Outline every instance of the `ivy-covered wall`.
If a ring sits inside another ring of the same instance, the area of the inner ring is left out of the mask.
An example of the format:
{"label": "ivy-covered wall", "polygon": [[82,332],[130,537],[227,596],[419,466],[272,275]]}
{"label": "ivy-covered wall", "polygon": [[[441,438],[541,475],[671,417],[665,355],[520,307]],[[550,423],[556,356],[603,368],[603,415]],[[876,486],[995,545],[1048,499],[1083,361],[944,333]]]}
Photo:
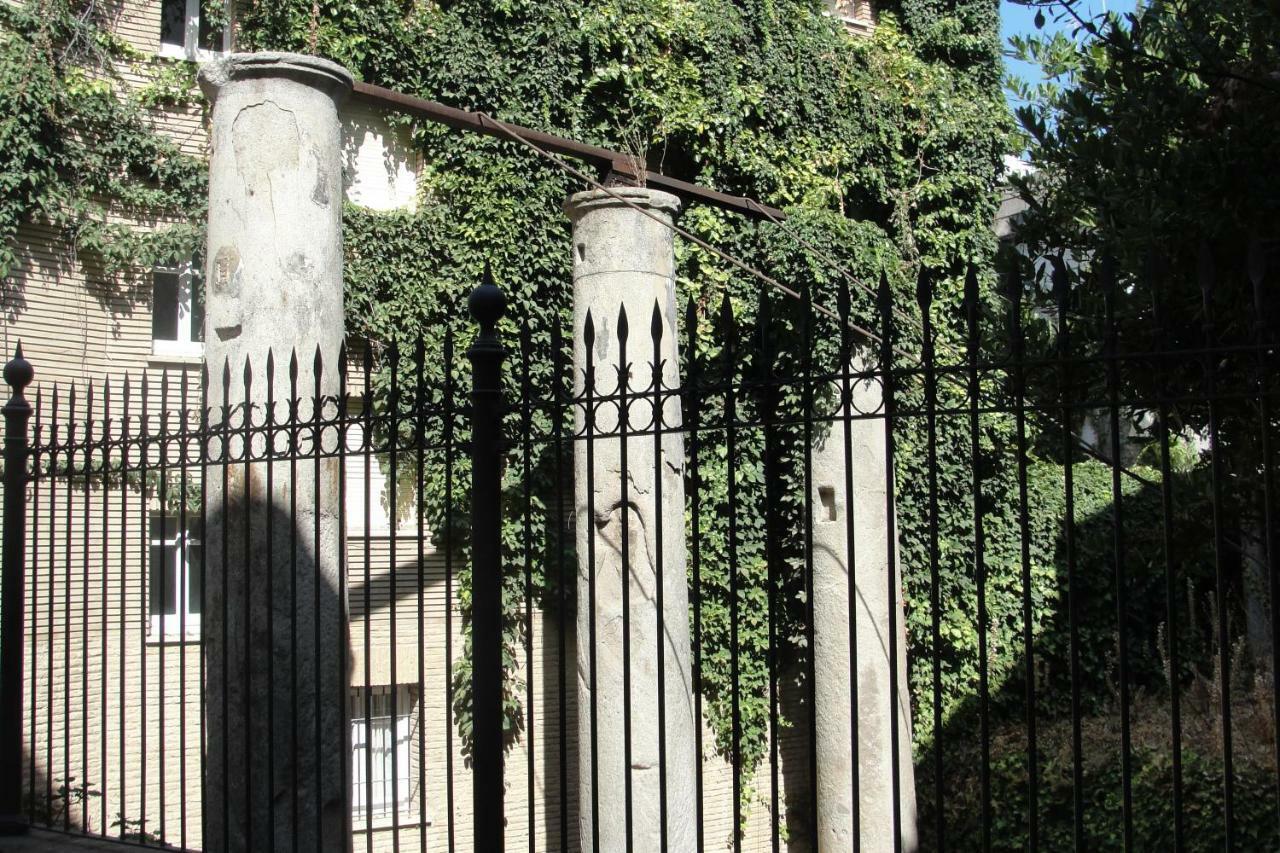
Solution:
{"label": "ivy-covered wall", "polygon": [[94,257],[108,274],[188,259],[202,239],[207,190],[206,168],[199,159],[183,153],[176,143],[155,131],[152,110],[190,103],[194,89],[194,66],[145,56],[110,29],[119,10],[84,0],[31,0],[0,4],[0,276],[7,276],[16,260],[13,241],[20,225],[28,221],[52,225],[80,252]]}
{"label": "ivy-covered wall", "polygon": [[[603,0],[596,2],[509,0],[326,2],[244,2],[238,15],[240,48],[314,51],[344,64],[363,80],[571,137],[640,154],[656,169],[788,209],[787,225],[758,224],[709,207],[690,207],[680,224],[799,289],[810,288],[814,302],[835,306],[840,275],[795,240],[798,233],[873,288],[883,272],[897,291],[905,349],[918,351],[914,282],[921,267],[934,271],[936,321],[945,342],[962,341],[962,271],[970,262],[985,270],[994,252],[994,191],[1010,125],[999,85],[998,7],[994,0],[906,0],[882,5],[872,38],[851,37],[817,0]],[[411,350],[422,337],[431,352],[447,326],[466,333],[465,298],[488,258],[511,300],[509,317],[528,321],[533,331],[535,380],[544,388],[551,368],[549,328],[565,321],[570,304],[569,234],[560,203],[580,186],[514,144],[423,124],[414,130],[425,164],[420,213],[379,215],[347,210],[349,331]],[[904,486],[902,527],[914,685],[928,697],[931,656],[944,655],[945,689],[958,703],[976,682],[972,601],[972,567],[956,547],[942,566],[946,600],[957,602],[943,649],[930,648],[922,525],[922,440],[907,426],[899,475]],[[725,553],[727,460],[709,451],[697,474],[703,497],[704,686],[720,748],[731,743],[727,564]],[[683,243],[679,250],[681,297],[698,305],[705,370],[718,370],[725,329],[717,318],[721,298],[729,297],[739,330],[751,330],[759,304],[758,282],[698,248]],[[764,755],[768,714],[764,624],[739,625],[743,750],[748,766]],[[754,614],[765,587],[763,477],[743,477],[738,506],[743,611]],[[944,537],[969,541],[967,444],[956,436],[943,437]],[[775,370],[797,370],[801,360],[798,304],[774,295]],[[774,455],[789,484],[780,529],[798,530],[800,456],[793,443]],[[832,364],[840,337],[832,327],[818,327],[815,336],[815,363]],[[796,544],[783,547],[793,571],[778,593],[798,613]],[[854,287],[855,311],[866,322],[876,322],[870,296]],[[739,350],[737,371],[754,370],[760,355]],[[927,736],[930,702],[917,702],[921,736]],[[746,446],[739,461],[760,457],[763,446]],[[535,550],[549,548],[546,529],[537,529]]]}
{"label": "ivy-covered wall", "polygon": [[[996,0],[905,0],[883,3],[871,38],[850,37],[816,0],[277,0],[240,0],[237,16],[239,49],[299,49],[336,59],[366,81],[645,156],[649,167],[788,209],[786,225],[760,224],[701,205],[686,209],[680,224],[830,307],[848,285],[861,326],[880,323],[870,292],[883,274],[893,294],[900,365],[921,353],[916,280],[925,271],[941,362],[962,360],[966,338],[963,271],[976,267],[984,346],[1005,348],[1005,302],[993,275],[995,187],[1010,128],[1002,94]],[[1024,637],[1022,529],[1028,530],[1031,618],[1043,714],[1059,722],[1067,714],[1060,437],[1037,421],[1028,426],[1028,503],[1020,501],[1014,417],[982,415],[975,461],[967,417],[943,417],[931,458],[923,422],[904,420],[897,432],[898,515],[922,812],[928,819],[935,717],[952,736],[944,770],[949,790],[972,792],[980,650],[986,651],[998,786],[1018,789]],[[91,72],[113,62],[140,60],[85,11],[87,0],[44,0],[0,9],[0,271],[12,260],[10,240],[22,221],[48,220],[118,267],[185,255],[198,241],[204,202],[203,168],[154,135],[144,111],[190,91],[190,66],[174,66],[153,86],[129,93]],[[437,352],[448,329],[460,344],[471,333],[464,302],[488,259],[509,296],[508,341],[527,322],[532,384],[546,389],[552,377],[552,327],[569,328],[569,226],[559,206],[580,185],[509,142],[421,124],[412,131],[425,163],[418,211],[382,214],[346,209],[348,331],[409,352]],[[732,743],[731,696],[739,694],[743,758],[748,767],[765,757],[768,716],[765,624],[755,617],[738,624],[740,677],[730,680],[726,531],[731,510],[738,520],[740,611],[758,617],[767,586],[766,523],[783,532],[775,557],[787,674],[802,673],[802,444],[785,430],[774,447],[744,434],[734,461],[712,440],[691,476],[702,497],[703,692],[719,749]],[[698,314],[698,357],[684,371],[787,374],[837,361],[840,333],[820,315],[805,348],[798,302],[772,292],[772,316],[761,347],[760,283],[693,245],[678,245],[681,297]],[[1077,459],[1075,482],[1080,554],[1097,623],[1083,647],[1087,714],[1106,707],[1112,640],[1101,614],[1114,612],[1109,555],[1110,471]],[[1148,538],[1130,548],[1130,576],[1143,579],[1131,598],[1142,677],[1159,684],[1156,543]],[[539,445],[530,461],[538,510],[527,547],[522,526],[503,538],[510,553],[550,554],[559,542],[544,521],[557,483],[547,450]],[[988,626],[979,630],[974,552],[974,476],[981,492]],[[464,518],[445,512],[443,467],[429,462],[426,505],[436,528]],[[1126,492],[1131,527],[1155,529],[1156,495],[1149,489]],[[189,223],[142,238],[107,215],[123,211],[139,218]],[[966,406],[962,383],[942,382],[939,408]],[[930,484],[936,482],[938,560],[931,560]],[[427,386],[462,365],[427,359]],[[949,806],[959,824],[973,817],[972,796]],[[463,507],[468,471],[458,463],[452,493]],[[516,446],[508,469],[514,494],[524,467]],[[729,507],[728,465],[738,465],[738,502]],[[376,405],[388,405],[389,364],[383,364]],[[456,690],[459,726],[466,738],[467,691]],[[919,404],[922,387],[900,388],[900,405]],[[1196,543],[1195,501],[1187,511],[1188,550]],[[774,474],[781,487],[768,507],[763,485]],[[805,242],[849,272],[853,286]],[[508,635],[514,652],[521,627],[513,620]],[[793,409],[803,401],[786,395],[776,405]],[[509,601],[524,597],[513,576]],[[730,362],[724,344],[740,341]]]}

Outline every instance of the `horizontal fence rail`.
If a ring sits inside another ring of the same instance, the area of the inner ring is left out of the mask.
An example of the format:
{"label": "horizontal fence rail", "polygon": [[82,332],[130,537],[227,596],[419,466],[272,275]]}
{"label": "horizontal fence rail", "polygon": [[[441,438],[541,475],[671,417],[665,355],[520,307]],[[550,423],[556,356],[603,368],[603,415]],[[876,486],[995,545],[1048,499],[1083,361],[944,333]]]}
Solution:
{"label": "horizontal fence rail", "polygon": [[[1012,278],[998,289],[970,274],[962,297],[944,297],[934,281],[817,285],[798,302],[764,292],[584,317],[547,330],[507,313],[491,284],[472,299],[480,337],[458,316],[406,346],[365,344],[335,353],[264,353],[262,360],[121,377],[74,389],[32,385],[29,430],[13,401],[7,446],[3,634],[6,739],[4,804],[18,823],[186,849],[234,849],[238,821],[280,849],[304,849],[318,833],[350,833],[354,850],[1151,850],[1280,848],[1275,533],[1276,342],[1262,306],[1247,335],[1219,320],[1222,300],[1208,283],[1189,323],[1137,305],[1138,287],[1109,280],[1106,268],[1073,286],[1059,268],[1046,288]],[[5,374],[19,402],[31,379],[17,358]],[[331,724],[341,728],[342,754],[323,758]],[[338,394],[319,391],[336,371]]]}

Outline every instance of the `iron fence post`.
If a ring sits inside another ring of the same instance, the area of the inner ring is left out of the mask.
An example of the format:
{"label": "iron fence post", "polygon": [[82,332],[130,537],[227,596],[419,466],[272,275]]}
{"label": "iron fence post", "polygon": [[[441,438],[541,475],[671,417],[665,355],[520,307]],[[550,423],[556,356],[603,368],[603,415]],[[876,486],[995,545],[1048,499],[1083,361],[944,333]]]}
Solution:
{"label": "iron fence post", "polygon": [[12,390],[12,397],[3,408],[5,423],[4,472],[4,522],[0,614],[0,769],[0,835],[25,834],[27,822],[22,810],[22,695],[25,606],[25,546],[27,466],[29,451],[28,425],[32,410],[23,393],[35,375],[31,364],[24,360],[20,342],[13,358],[4,368],[4,379]]}
{"label": "iron fence post", "polygon": [[504,313],[505,299],[486,266],[484,280],[469,296],[469,310],[481,328],[467,354],[472,364],[472,432],[470,449],[472,461],[472,662],[474,850],[499,853],[503,850],[503,726],[501,506],[502,422],[501,366],[505,353],[496,332],[496,324]]}

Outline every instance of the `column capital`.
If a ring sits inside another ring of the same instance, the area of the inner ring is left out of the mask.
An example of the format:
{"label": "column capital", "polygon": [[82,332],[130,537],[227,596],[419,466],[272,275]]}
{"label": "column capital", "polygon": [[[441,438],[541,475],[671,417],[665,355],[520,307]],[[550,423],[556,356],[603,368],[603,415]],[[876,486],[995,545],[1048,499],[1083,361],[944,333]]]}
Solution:
{"label": "column capital", "polygon": [[668,192],[642,187],[617,187],[606,190],[589,190],[573,194],[565,202],[563,206],[564,211],[575,223],[589,212],[606,209],[627,209],[634,205],[646,210],[662,215],[672,223],[680,211],[682,204],[680,198]]}
{"label": "column capital", "polygon": [[354,84],[353,75],[341,65],[316,56],[284,52],[256,52],[252,53],[233,53],[213,60],[201,66],[197,77],[202,90],[211,103],[216,102],[218,95],[230,84],[245,81],[287,79],[306,85],[326,93],[339,105],[350,93]]}

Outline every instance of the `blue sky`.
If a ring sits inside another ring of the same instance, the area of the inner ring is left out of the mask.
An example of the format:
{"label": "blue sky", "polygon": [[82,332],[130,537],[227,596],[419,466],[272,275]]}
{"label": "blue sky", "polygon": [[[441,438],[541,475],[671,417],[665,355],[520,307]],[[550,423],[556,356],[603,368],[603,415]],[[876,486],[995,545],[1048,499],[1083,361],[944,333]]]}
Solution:
{"label": "blue sky", "polygon": [[[1002,0],[1002,40],[1007,47],[1008,38],[1012,35],[1037,32],[1034,25],[1035,9],[1015,4],[1007,0]],[[1125,13],[1133,11],[1135,6],[1135,0],[1085,0],[1081,12],[1099,13],[1106,11]],[[1027,79],[1034,79],[1037,70],[1032,66],[1007,60],[1007,67],[1010,72]],[[1054,24],[1052,9],[1046,9],[1046,32],[1060,28],[1071,29],[1065,25]]]}

